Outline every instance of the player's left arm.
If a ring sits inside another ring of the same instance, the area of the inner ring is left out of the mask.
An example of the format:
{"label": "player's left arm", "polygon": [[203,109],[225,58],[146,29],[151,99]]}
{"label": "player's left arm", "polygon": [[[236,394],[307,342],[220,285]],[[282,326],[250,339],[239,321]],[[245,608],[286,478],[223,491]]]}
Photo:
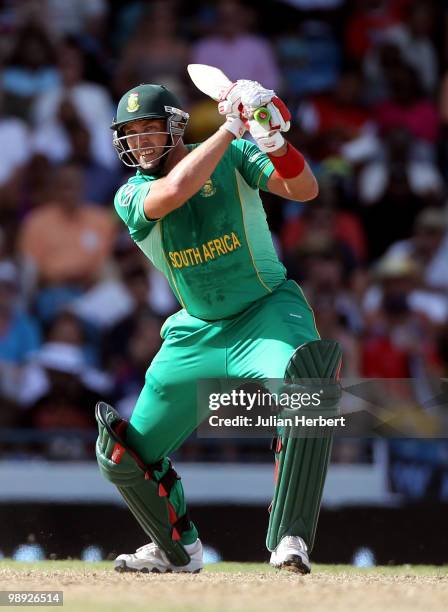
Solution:
{"label": "player's left arm", "polygon": [[[300,153],[297,155],[293,153],[297,151],[290,144],[285,141],[283,147],[269,154],[269,157],[275,168],[276,168],[269,178],[267,184],[267,190],[272,193],[289,200],[301,201],[302,202],[311,200],[317,197],[319,190],[317,181],[309,166]],[[291,173],[295,176],[287,177],[281,176],[277,167],[280,166],[280,172],[285,163],[291,167]]]}
{"label": "player's left arm", "polygon": [[[291,115],[285,104],[277,97],[273,91],[260,89],[241,96],[241,100],[246,116],[253,117],[247,121],[250,132],[260,150],[268,156],[275,169],[269,178],[266,187],[268,191],[280,196],[291,200],[306,201],[314,199],[318,194],[318,183],[302,154],[291,144],[284,139],[283,134],[289,130],[290,126]],[[257,107],[264,106],[266,118],[261,121],[255,120],[254,115],[257,111]]]}

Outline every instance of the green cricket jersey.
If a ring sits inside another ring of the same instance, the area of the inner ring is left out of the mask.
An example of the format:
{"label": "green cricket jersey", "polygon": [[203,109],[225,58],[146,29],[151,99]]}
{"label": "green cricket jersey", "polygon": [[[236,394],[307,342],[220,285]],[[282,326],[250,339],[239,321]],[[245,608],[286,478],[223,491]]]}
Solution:
{"label": "green cricket jersey", "polygon": [[183,205],[159,220],[148,220],[144,213],[144,201],[156,177],[143,174],[139,171],[118,190],[114,202],[116,210],[129,229],[131,237],[150,260],[166,277],[176,297],[189,314],[200,319],[215,320],[231,317],[244,310],[253,302],[270,293],[286,279],[286,272],[275,251],[258,189],[266,189],[268,179],[274,168],[268,157],[247,140],[235,140],[231,144],[209,179],[199,191]]}

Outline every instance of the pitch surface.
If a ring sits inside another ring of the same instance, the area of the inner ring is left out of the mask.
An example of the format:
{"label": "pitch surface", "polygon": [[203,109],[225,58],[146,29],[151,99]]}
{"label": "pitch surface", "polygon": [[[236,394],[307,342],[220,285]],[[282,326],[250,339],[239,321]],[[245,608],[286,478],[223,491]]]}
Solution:
{"label": "pitch surface", "polygon": [[[321,611],[406,611],[427,609],[436,612],[448,609],[448,567],[410,566],[359,569],[348,566],[314,566],[312,575],[306,577],[276,571],[264,564],[222,563],[210,566],[199,575],[116,574],[109,563],[87,563],[70,561],[21,564],[5,560],[0,563],[0,590],[62,590],[64,594],[64,611],[89,612],[130,610],[137,612],[150,610],[156,612],[266,612],[290,610]],[[39,607],[41,611],[59,608]]]}

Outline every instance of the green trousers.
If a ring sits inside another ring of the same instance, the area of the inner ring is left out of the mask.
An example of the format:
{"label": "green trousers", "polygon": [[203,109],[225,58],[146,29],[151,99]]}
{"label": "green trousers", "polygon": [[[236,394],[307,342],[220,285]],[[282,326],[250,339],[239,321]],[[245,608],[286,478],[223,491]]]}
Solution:
{"label": "green trousers", "polygon": [[[161,335],[164,341],[146,374],[145,383],[132,415],[128,429],[127,441],[146,463],[153,463],[162,459],[181,446],[198,425],[197,402],[197,380],[209,378],[240,378],[263,379],[270,378],[283,379],[287,363],[296,348],[305,343],[319,338],[312,311],[299,287],[294,281],[288,280],[270,294],[259,300],[242,313],[230,319],[208,322],[191,316],[183,309],[167,319],[162,328]],[[186,505],[181,481],[177,481],[170,494],[170,500],[179,516],[185,512]],[[197,531],[194,527],[182,535],[182,543],[191,544],[197,537]]]}

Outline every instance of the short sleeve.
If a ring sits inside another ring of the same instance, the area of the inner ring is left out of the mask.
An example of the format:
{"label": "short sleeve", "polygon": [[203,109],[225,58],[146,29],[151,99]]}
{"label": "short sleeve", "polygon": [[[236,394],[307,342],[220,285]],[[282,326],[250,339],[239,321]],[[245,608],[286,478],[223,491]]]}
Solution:
{"label": "short sleeve", "polygon": [[143,231],[147,232],[155,225],[156,221],[146,219],[144,211],[144,202],[146,197],[149,192],[151,183],[150,181],[136,182],[132,179],[120,187],[117,192],[114,199],[114,205],[118,214],[130,230],[132,234],[136,232]]}
{"label": "short sleeve", "polygon": [[234,140],[231,144],[232,155],[235,166],[242,175],[245,180],[252,188],[257,189],[267,190],[267,186],[268,180],[274,170],[274,166],[267,155],[259,150],[256,145],[244,139]]}

